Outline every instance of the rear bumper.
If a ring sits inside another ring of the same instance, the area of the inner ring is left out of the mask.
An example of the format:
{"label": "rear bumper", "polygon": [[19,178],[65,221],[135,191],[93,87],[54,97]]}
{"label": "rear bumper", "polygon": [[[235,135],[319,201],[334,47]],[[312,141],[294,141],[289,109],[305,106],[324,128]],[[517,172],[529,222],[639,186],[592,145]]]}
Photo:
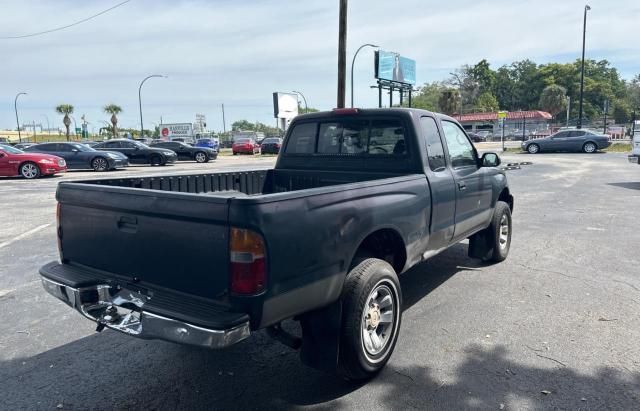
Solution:
{"label": "rear bumper", "polygon": [[[99,328],[107,327],[141,339],[158,339],[183,344],[216,349],[230,346],[250,336],[250,326],[248,317],[244,314],[220,313],[219,326],[215,327],[198,324],[180,319],[180,313],[172,313],[171,306],[165,303],[172,300],[163,297],[152,294],[146,295],[136,291],[128,290],[105,280],[92,279],[92,273],[81,269],[54,262],[43,266],[40,270],[42,285],[47,292],[81,313],[85,317],[99,324]],[[204,322],[212,320],[210,310]],[[204,313],[201,304],[198,314]],[[177,307],[182,302],[176,302]]]}
{"label": "rear bumper", "polygon": [[628,156],[628,161],[633,164],[640,164],[640,155],[634,154]]}

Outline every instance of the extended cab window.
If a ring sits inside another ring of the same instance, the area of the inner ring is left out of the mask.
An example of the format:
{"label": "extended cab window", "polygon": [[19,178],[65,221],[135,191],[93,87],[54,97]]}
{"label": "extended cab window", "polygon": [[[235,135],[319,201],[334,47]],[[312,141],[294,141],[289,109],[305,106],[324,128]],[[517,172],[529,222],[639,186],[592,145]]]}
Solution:
{"label": "extended cab window", "polygon": [[443,120],[442,125],[452,167],[454,168],[470,166],[477,166],[477,162],[475,152],[471,143],[461,128],[456,124],[449,121]]}
{"label": "extended cab window", "polygon": [[443,146],[435,119],[428,117],[421,117],[421,128],[426,142],[429,167],[433,171],[442,171],[446,168],[446,163]]}
{"label": "extended cab window", "polygon": [[286,149],[286,153],[295,154],[310,154],[315,152],[315,142],[317,123],[303,123],[295,125],[295,126],[291,132]]}

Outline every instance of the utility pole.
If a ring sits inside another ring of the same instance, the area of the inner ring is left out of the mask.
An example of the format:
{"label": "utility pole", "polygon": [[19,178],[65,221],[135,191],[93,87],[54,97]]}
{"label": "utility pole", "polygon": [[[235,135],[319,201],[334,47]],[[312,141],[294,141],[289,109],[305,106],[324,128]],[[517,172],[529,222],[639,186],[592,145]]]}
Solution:
{"label": "utility pole", "polygon": [[222,111],[223,127],[223,133],[226,134],[226,124],[225,115],[224,104],[222,104],[221,107],[222,107]]}
{"label": "utility pole", "polygon": [[605,99],[604,104],[604,127],[603,134],[606,134],[607,128],[607,115],[609,108],[609,103],[607,99]]}
{"label": "utility pole", "polygon": [[569,96],[567,96],[567,108],[566,123],[566,127],[570,126],[569,125],[570,112],[571,102],[571,97]]}
{"label": "utility pole", "polygon": [[338,76],[337,99],[337,108],[345,108],[346,88],[346,54],[347,32],[347,6],[348,0],[339,0],[339,34],[338,57]]}
{"label": "utility pole", "polygon": [[579,110],[579,114],[577,126],[578,130],[582,128],[583,103],[584,76],[585,54],[586,25],[587,13],[590,9],[590,5],[585,5],[584,12],[583,35],[582,55],[581,72],[580,91]]}

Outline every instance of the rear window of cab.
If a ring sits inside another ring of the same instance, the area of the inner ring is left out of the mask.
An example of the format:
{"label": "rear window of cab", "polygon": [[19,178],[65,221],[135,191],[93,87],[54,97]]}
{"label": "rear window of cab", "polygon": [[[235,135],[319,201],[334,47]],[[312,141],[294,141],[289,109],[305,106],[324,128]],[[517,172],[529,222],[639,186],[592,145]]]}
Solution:
{"label": "rear window of cab", "polygon": [[380,119],[370,120],[349,118],[351,119],[333,119],[328,121],[310,122],[299,123],[294,125],[290,133],[284,154],[349,155],[383,155],[406,156],[408,147],[405,143],[406,129],[401,119]]}

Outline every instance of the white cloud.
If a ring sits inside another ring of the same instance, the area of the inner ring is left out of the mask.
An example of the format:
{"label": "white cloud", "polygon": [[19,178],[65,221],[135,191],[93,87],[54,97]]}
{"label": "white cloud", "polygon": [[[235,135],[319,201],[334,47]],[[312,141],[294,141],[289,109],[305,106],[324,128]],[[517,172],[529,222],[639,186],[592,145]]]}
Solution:
{"label": "white cloud", "polygon": [[[146,123],[157,122],[161,114],[166,121],[192,121],[196,112],[205,113],[214,129],[221,129],[220,103],[225,103],[228,124],[242,118],[272,123],[271,91],[302,90],[313,107],[330,108],[335,105],[337,57],[337,0],[277,1],[168,1],[134,0],[126,5],[88,22],[64,31],[22,40],[0,40],[3,56],[0,72],[3,86],[0,98],[5,108],[0,113],[0,128],[14,127],[13,98],[18,91],[30,92],[20,100],[21,116],[25,121],[43,121],[42,113],[60,123],[52,108],[61,101],[75,104],[78,117],[84,112],[93,123],[108,119],[99,108],[112,101],[123,106],[121,125],[138,126],[137,95],[139,81],[150,73],[169,74],[169,79],[153,79],[145,83],[143,94]],[[560,58],[570,61],[580,56],[583,2],[542,0],[535,2],[454,0],[448,3],[420,0],[351,0],[349,7],[349,61],[353,52],[361,43],[374,42],[388,50],[397,51],[417,61],[419,82],[441,79],[450,71],[463,64],[472,64],[485,57],[494,67],[525,58],[541,63]],[[592,0],[588,23],[587,57],[609,59],[627,77],[640,72],[640,46],[635,35],[640,17],[640,3],[634,0]],[[26,33],[66,24],[113,5],[116,1],[32,1],[4,2],[0,19],[0,36]],[[356,102],[360,107],[377,105],[377,91],[368,88],[374,83],[372,51],[366,50],[359,56],[356,66]]]}

